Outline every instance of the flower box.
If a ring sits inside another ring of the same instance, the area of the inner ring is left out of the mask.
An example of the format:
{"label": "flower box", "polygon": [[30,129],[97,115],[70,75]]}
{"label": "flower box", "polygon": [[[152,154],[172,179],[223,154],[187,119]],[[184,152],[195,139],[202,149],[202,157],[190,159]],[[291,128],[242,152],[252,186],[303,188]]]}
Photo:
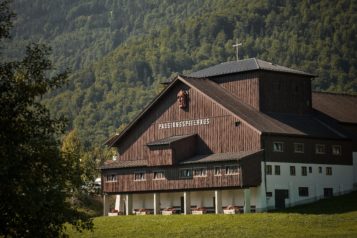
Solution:
{"label": "flower box", "polygon": [[197,208],[193,208],[191,211],[192,214],[195,215],[201,215],[206,213],[207,211],[207,209],[203,207],[199,207]]}
{"label": "flower box", "polygon": [[205,213],[205,211],[192,211],[192,214],[195,215],[201,215]]}
{"label": "flower box", "polygon": [[224,214],[236,214],[236,210],[234,209],[225,209],[223,210]]}
{"label": "flower box", "polygon": [[173,211],[162,211],[162,215],[172,215],[173,213]]}
{"label": "flower box", "polygon": [[176,213],[176,209],[174,208],[166,208],[162,211],[162,215],[171,215]]}

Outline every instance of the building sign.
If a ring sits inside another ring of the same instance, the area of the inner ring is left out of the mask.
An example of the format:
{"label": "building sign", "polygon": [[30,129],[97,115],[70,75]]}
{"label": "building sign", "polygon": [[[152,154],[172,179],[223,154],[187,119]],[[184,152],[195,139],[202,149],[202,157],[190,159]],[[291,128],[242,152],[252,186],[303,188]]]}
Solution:
{"label": "building sign", "polygon": [[202,119],[198,119],[179,121],[173,122],[159,123],[158,125],[158,129],[164,129],[177,128],[193,126],[207,125],[210,123],[210,119],[209,118],[206,118]]}

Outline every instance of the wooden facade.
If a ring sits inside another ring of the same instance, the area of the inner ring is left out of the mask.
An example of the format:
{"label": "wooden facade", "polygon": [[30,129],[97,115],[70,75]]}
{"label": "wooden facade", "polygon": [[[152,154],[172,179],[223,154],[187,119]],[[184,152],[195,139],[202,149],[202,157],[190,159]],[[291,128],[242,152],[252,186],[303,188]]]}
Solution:
{"label": "wooden facade", "polygon": [[[120,155],[120,159],[124,160],[143,159],[148,159],[150,150],[145,144],[160,139],[176,135],[198,134],[196,154],[206,154],[217,153],[252,150],[260,148],[260,135],[243,122],[236,126],[237,118],[209,99],[196,90],[188,87],[179,81],[156,105],[155,104],[145,116],[136,123],[135,128],[132,128],[124,140],[120,141],[117,145]],[[205,119],[209,119],[209,124],[205,125],[188,126],[179,128],[159,129],[159,124],[167,122],[173,122],[197,119]],[[181,110],[176,103],[176,94],[182,89],[187,90],[189,94],[189,110]]]}
{"label": "wooden facade", "polygon": [[[319,164],[325,164],[352,165],[352,145],[351,140],[342,140],[322,139],[301,137],[273,136],[264,137],[264,143],[267,161],[274,162],[287,162],[296,163]],[[283,142],[283,152],[274,152],[273,147],[274,142]],[[296,143],[303,144],[304,149],[302,153],[296,152],[294,150],[294,144],[298,144]],[[332,149],[333,146],[341,146],[341,155],[334,155]],[[316,153],[316,145],[320,145],[324,146],[324,153]]]}
{"label": "wooden facade", "polygon": [[[331,164],[338,165],[351,165],[352,142],[341,130],[328,120],[316,116],[312,108],[311,85],[311,75],[298,71],[280,71],[281,67],[274,71],[274,66],[268,66],[273,70],[250,70],[237,73],[224,73],[202,80],[179,76],[118,136],[109,140],[110,146],[117,147],[119,155],[118,160],[130,163],[139,161],[132,166],[124,166],[117,162],[102,169],[103,192],[111,194],[115,194],[170,191],[187,191],[237,188],[237,189],[261,186],[263,172],[261,164],[267,162]],[[185,169],[194,170],[200,168],[205,170],[204,176],[194,176],[182,177],[180,173]],[[178,104],[177,95],[188,95],[184,106]],[[293,146],[297,143],[303,144],[304,153],[296,153]],[[277,152],[273,150],[275,141],[283,144],[283,151]],[[229,166],[237,166],[237,174],[225,174]],[[340,147],[341,154],[335,156],[332,152],[332,146]],[[316,153],[316,145],[324,145],[325,153]],[[214,160],[205,159],[204,155],[217,155]],[[219,175],[214,173],[219,167],[223,172]],[[157,172],[162,173],[160,178],[153,178]],[[226,153],[234,153],[235,157],[227,157]],[[290,115],[284,119],[281,115]],[[140,179],[135,178],[140,172]]]}

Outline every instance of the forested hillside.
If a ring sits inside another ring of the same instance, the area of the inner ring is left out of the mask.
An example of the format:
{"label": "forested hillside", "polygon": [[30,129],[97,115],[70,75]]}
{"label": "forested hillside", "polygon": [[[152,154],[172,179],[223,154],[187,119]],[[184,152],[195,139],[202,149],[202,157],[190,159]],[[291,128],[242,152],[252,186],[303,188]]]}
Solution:
{"label": "forested hillside", "polygon": [[103,143],[105,139],[131,120],[163,87],[158,83],[178,73],[187,73],[215,64],[235,59],[235,52],[232,46],[237,38],[244,44],[240,51],[240,58],[255,57],[282,65],[317,74],[318,78],[313,81],[313,89],[341,92],[357,93],[357,2],[352,0],[348,1],[280,0],[271,1],[197,0],[166,1],[152,0],[58,0],[54,1],[40,0],[16,0],[13,5],[18,18],[13,33],[14,43],[12,49],[8,49],[10,58],[18,54],[17,47],[32,41],[45,43],[53,47],[53,59],[59,68],[70,67],[72,71],[68,86],[53,92],[43,99],[55,114],[64,114],[70,121],[69,129],[76,128],[83,142],[87,147]]}

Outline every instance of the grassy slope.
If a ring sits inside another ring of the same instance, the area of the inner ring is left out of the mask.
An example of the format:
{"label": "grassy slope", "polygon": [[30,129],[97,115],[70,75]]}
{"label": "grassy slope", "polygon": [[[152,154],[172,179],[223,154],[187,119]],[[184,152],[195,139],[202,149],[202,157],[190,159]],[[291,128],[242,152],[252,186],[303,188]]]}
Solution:
{"label": "grassy slope", "polygon": [[316,203],[289,209],[282,212],[236,215],[208,215],[196,216],[192,215],[186,216],[182,215],[166,216],[134,216],[100,217],[94,219],[95,227],[93,233],[87,232],[81,234],[74,232],[70,229],[70,237],[280,237],[357,237],[357,192],[344,196],[320,201]]}

